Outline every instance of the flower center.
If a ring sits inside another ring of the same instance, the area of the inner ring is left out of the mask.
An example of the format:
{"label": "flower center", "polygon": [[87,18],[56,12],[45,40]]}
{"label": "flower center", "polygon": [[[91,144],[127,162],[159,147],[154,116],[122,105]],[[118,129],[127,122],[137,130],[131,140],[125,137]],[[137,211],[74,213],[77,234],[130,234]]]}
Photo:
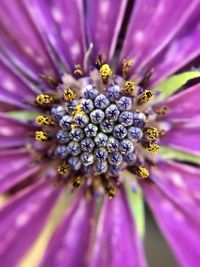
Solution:
{"label": "flower center", "polygon": [[110,198],[114,196],[117,189],[121,182],[121,174],[124,169],[128,168],[140,178],[146,178],[150,175],[145,163],[145,159],[148,158],[147,154],[157,152],[159,147],[156,143],[159,137],[160,132],[154,125],[155,114],[150,107],[149,104],[155,94],[150,90],[146,90],[139,86],[132,80],[126,80],[127,73],[132,63],[124,59],[122,69],[122,76],[114,75],[108,64],[102,64],[97,60],[98,68],[93,68],[90,72],[88,76],[82,77],[83,73],[79,64],[75,70],[75,74],[81,77],[74,79],[70,75],[64,74],[61,82],[56,85],[56,93],[52,94],[42,93],[37,96],[36,102],[44,112],[36,118],[36,122],[40,128],[35,134],[35,140],[46,142],[45,151],[51,159],[52,163],[55,163],[60,178],[67,182],[72,181],[74,187],[79,187],[80,184],[85,184],[94,191],[97,187],[103,188]]}

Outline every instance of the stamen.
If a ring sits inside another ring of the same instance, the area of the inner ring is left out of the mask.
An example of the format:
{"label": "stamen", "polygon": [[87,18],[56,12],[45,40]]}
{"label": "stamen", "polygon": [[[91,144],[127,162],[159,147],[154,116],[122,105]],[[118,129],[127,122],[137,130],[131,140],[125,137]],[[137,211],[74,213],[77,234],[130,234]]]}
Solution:
{"label": "stamen", "polygon": [[158,114],[160,116],[165,115],[167,113],[168,107],[167,106],[163,106],[163,107],[156,109],[154,109],[154,112]]}
{"label": "stamen", "polygon": [[40,115],[36,117],[36,120],[35,120],[38,125],[46,125],[46,126],[54,124],[53,120],[49,117],[47,116],[45,116]]}
{"label": "stamen", "polygon": [[152,141],[157,140],[159,137],[159,133],[158,129],[157,129],[153,127],[149,127],[151,128],[147,128],[144,130],[145,134],[145,135],[147,138],[148,139]]}
{"label": "stamen", "polygon": [[125,79],[126,78],[129,71],[133,64],[133,60],[130,60],[124,59],[122,63],[122,75]]}
{"label": "stamen", "polygon": [[36,131],[35,134],[35,139],[39,141],[46,141],[48,139],[48,135],[47,132],[43,131]]}
{"label": "stamen", "polygon": [[96,61],[95,62],[96,66],[100,68],[102,67],[100,66],[102,66],[104,61],[103,60],[103,55],[101,54],[100,53],[97,57]]}
{"label": "stamen", "polygon": [[140,105],[146,104],[148,102],[153,98],[154,94],[151,90],[146,90],[139,96],[137,104]]}
{"label": "stamen", "polygon": [[82,77],[84,74],[83,70],[80,64],[76,64],[75,67],[74,74],[79,77]]}
{"label": "stamen", "polygon": [[149,170],[144,166],[138,166],[136,170],[136,173],[140,178],[145,179],[149,177]]}
{"label": "stamen", "polygon": [[124,92],[124,93],[132,95],[134,94],[134,90],[136,86],[135,82],[131,81],[126,81],[124,87],[122,88]]}
{"label": "stamen", "polygon": [[115,188],[111,185],[109,185],[106,189],[106,191],[108,195],[109,199],[111,199],[115,196],[117,191],[116,188]]}
{"label": "stamen", "polygon": [[77,95],[76,94],[71,88],[66,88],[64,91],[64,99],[67,101],[71,101],[76,98]]}
{"label": "stamen", "polygon": [[63,175],[67,175],[68,174],[70,169],[68,165],[65,163],[62,164],[57,167],[58,174],[59,174],[63,176]]}
{"label": "stamen", "polygon": [[156,143],[152,143],[150,142],[146,144],[145,145],[145,149],[154,154],[158,152],[159,148],[159,147]]}
{"label": "stamen", "polygon": [[108,64],[103,64],[100,69],[100,71],[99,69],[100,75],[101,77],[104,82],[108,80],[107,79],[111,76],[112,72],[111,69]]}
{"label": "stamen", "polygon": [[41,105],[45,105],[52,104],[55,100],[55,98],[54,97],[47,94],[41,94],[43,93],[39,94],[36,98],[36,102]]}
{"label": "stamen", "polygon": [[73,185],[74,188],[79,188],[81,184],[81,179],[82,181],[81,176],[78,176],[74,178]]}
{"label": "stamen", "polygon": [[58,81],[56,80],[57,79],[51,76],[47,76],[44,74],[40,74],[40,78],[47,83],[53,86],[57,85],[58,83]]}

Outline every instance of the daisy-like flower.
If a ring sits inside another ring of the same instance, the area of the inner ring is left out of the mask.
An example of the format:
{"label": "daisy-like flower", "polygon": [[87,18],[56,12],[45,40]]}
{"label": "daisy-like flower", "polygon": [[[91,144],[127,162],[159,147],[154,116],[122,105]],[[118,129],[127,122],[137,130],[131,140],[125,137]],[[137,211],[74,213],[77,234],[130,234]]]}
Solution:
{"label": "daisy-like flower", "polygon": [[[157,223],[176,256],[180,266],[189,267],[199,266],[200,254],[198,238],[200,231],[199,219],[200,215],[200,177],[198,165],[200,161],[199,120],[200,116],[198,71],[194,70],[181,73],[191,67],[200,52],[200,29],[199,25],[200,5],[199,0],[181,0],[176,3],[172,0],[138,0],[134,1],[122,0],[15,0],[9,1],[1,0],[0,17],[0,100],[1,104],[0,127],[0,162],[1,172],[0,185],[1,199],[0,222],[0,262],[3,267],[21,266],[25,267],[40,266],[96,267],[103,266],[122,267],[142,267],[146,265],[139,233],[141,222],[137,224],[139,213],[135,212],[138,204],[137,199],[143,194],[153,213]],[[188,83],[191,78],[198,78]],[[168,78],[179,71],[180,73]]]}

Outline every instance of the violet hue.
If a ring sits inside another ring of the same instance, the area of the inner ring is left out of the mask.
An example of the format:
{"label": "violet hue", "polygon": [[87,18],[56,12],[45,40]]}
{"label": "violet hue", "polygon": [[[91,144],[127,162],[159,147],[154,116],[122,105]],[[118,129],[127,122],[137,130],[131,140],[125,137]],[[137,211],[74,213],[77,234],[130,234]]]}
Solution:
{"label": "violet hue", "polygon": [[[36,157],[28,142],[30,136],[35,130],[35,125],[30,121],[23,122],[18,119],[14,119],[3,112],[10,111],[26,111],[41,112],[34,105],[30,105],[45,84],[40,78],[39,74],[52,75],[58,79],[63,71],[73,72],[75,64],[84,64],[84,57],[90,43],[93,43],[92,59],[95,60],[99,53],[103,53],[107,63],[115,62],[119,69],[124,58],[133,59],[134,65],[130,72],[129,78],[134,77],[135,81],[140,81],[147,70],[154,67],[154,72],[147,86],[156,85],[197,58],[200,53],[200,28],[199,24],[200,0],[183,0],[176,4],[174,0],[137,0],[131,5],[132,0],[20,0],[1,0],[0,6],[0,167],[0,190],[2,197],[0,212],[0,262],[3,267],[13,267],[23,262],[43,230],[49,225],[48,219],[63,191],[61,186],[56,186],[53,182],[56,175],[53,169],[49,169],[44,161]],[[40,267],[75,267],[122,267],[145,267],[146,263],[141,241],[138,235],[125,189],[122,185],[117,195],[111,200],[102,197],[102,203],[97,203],[99,198],[93,198],[82,188],[79,193],[68,193],[71,199],[64,215],[60,218],[56,228],[51,234],[43,253],[37,261]],[[160,160],[156,166],[152,168],[150,179],[138,183],[143,190],[145,198],[154,215],[156,221],[182,267],[198,267],[200,260],[199,240],[200,230],[199,218],[200,186],[199,166]],[[168,113],[161,119],[169,125],[169,129],[160,141],[161,144],[200,156],[200,93],[200,82],[165,100],[162,104],[168,106]],[[123,41],[120,33],[124,32],[128,14],[130,14],[127,30]],[[121,46],[121,52],[115,49]]]}

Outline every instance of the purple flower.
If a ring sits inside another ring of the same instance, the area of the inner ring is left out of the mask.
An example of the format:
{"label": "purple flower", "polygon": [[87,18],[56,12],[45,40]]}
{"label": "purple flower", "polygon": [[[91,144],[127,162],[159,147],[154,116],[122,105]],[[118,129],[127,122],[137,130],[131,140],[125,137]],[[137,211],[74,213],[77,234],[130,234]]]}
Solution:
{"label": "purple flower", "polygon": [[[199,170],[200,140],[200,108],[199,101],[200,84],[195,79],[190,86],[183,82],[179,93],[169,96],[165,99],[156,92],[167,77],[196,63],[196,59],[200,52],[199,0],[181,0],[176,5],[174,0],[85,0],[31,0],[11,1],[1,0],[0,7],[0,160],[1,173],[0,178],[1,205],[0,214],[0,262],[3,267],[22,266],[50,266],[89,267],[109,266],[144,267],[146,263],[131,207],[130,199],[125,185],[129,185],[132,191],[142,191],[157,223],[176,256],[181,267],[198,267],[200,259],[199,241],[200,227],[200,175]],[[30,116],[26,121],[16,118],[16,114]],[[174,153],[169,160],[162,150]]]}

